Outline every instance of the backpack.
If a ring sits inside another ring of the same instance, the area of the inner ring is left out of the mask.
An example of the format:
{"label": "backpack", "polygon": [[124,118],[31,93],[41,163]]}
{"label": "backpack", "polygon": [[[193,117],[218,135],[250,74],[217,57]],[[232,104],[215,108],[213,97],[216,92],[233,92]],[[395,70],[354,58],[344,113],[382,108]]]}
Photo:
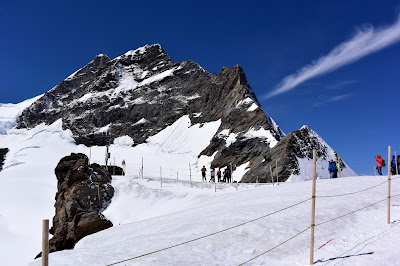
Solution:
{"label": "backpack", "polygon": [[382,166],[383,167],[387,166],[386,165],[385,159],[384,161],[383,159]]}

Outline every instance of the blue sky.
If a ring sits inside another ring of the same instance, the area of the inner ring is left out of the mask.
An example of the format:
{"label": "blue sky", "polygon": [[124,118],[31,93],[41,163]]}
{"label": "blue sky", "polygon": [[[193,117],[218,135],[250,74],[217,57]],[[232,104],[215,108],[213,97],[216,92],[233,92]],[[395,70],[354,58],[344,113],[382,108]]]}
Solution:
{"label": "blue sky", "polygon": [[[218,73],[223,66],[241,65],[264,110],[277,122],[286,134],[306,124],[316,131],[359,174],[373,174],[374,156],[379,153],[387,159],[387,147],[391,145],[393,151],[400,153],[399,131],[400,71],[400,42],[395,41],[354,60],[349,59],[362,47],[343,54],[341,60],[352,62],[339,66],[334,70],[313,77],[287,91],[268,98],[271,93],[279,89],[287,76],[294,75],[324,57],[341,44],[353,40],[358,33],[376,33],[395,24],[400,13],[400,1],[361,1],[348,0],[342,1],[132,1],[3,1],[0,5],[0,54],[0,103],[11,102],[16,103],[48,91],[68,76],[91,61],[95,55],[102,53],[112,58],[147,44],[160,43],[174,61],[194,60],[209,72]],[[378,34],[378,41],[385,39]]]}

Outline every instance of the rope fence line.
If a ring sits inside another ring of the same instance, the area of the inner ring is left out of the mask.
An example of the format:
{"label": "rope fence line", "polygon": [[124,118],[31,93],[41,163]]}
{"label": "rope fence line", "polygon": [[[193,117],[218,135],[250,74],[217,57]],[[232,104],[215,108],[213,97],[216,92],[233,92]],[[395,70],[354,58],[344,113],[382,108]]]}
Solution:
{"label": "rope fence line", "polygon": [[382,185],[388,182],[388,180],[385,180],[385,181],[374,186],[358,191],[348,193],[333,195],[326,195],[316,196],[316,198],[325,198],[336,197],[345,196],[349,195],[356,194],[372,189]]}
{"label": "rope fence line", "polygon": [[[384,199],[364,207],[358,209],[354,211],[348,213],[329,220],[316,224],[310,226],[303,230],[297,234],[289,238],[275,246],[270,249],[243,263],[242,263],[238,265],[243,265],[265,254],[286,243],[305,232],[309,229],[314,226],[315,227],[323,224],[328,223],[341,218],[357,212],[387,200],[387,198]],[[400,194],[397,194],[390,197],[393,198],[399,196],[400,196]]]}
{"label": "rope fence line", "polygon": [[243,265],[263,255],[267,253],[284,244],[295,238],[305,232],[312,227],[310,226],[308,227],[297,234],[291,237],[277,245],[268,250],[245,262],[238,265]]}
{"label": "rope fence line", "polygon": [[[338,219],[346,216],[357,212],[367,208],[375,205],[382,202],[387,200],[389,198],[387,197],[384,199],[379,201],[364,207],[348,213],[337,217],[320,223],[314,225],[314,226],[318,226]],[[390,196],[390,198],[394,198],[395,197],[400,196],[400,194],[395,194],[397,195]]]}
{"label": "rope fence line", "polygon": [[[367,191],[380,186],[386,183],[389,183],[389,192],[388,197],[363,207],[350,212],[328,220],[318,223],[314,223],[312,219],[311,225],[305,229],[291,237],[260,254],[238,265],[243,265],[248,263],[265,254],[283,245],[293,239],[304,233],[309,229],[313,232],[314,228],[316,227],[336,220],[355,213],[363,210],[370,207],[378,204],[384,201],[388,200],[390,207],[390,199],[396,197],[400,196],[400,194],[390,196],[390,181],[393,180],[399,179],[400,177],[399,175],[390,176],[390,173],[388,173],[388,179],[376,185],[357,191],[346,193],[334,195],[324,195],[318,196],[314,193],[312,197],[310,198],[274,212],[270,213],[249,221],[224,229],[216,232],[193,239],[174,245],[164,248],[150,252],[131,258],[110,264],[107,265],[114,265],[128,261],[133,260],[156,253],[189,243],[202,239],[227,231],[250,223],[275,214],[299,205],[312,199],[314,200],[317,198],[329,198],[338,197],[357,194],[363,192]],[[189,169],[177,168],[164,168],[162,169],[173,171],[177,171],[176,173],[183,170],[183,172],[189,171],[191,176],[190,164]],[[146,167],[146,172],[152,172],[153,168],[158,170],[158,167]],[[142,166],[141,172],[143,169],[143,165],[135,164],[135,166]],[[158,178],[158,176],[147,176],[153,178]],[[315,172],[314,174],[314,183],[315,181]],[[132,166],[134,164],[127,164]],[[264,178],[267,176],[261,176]],[[389,224],[389,217],[388,222]],[[160,169],[161,172],[161,166]]]}
{"label": "rope fence line", "polygon": [[[307,199],[282,209],[276,211],[248,221],[228,228],[219,231],[203,236],[190,240],[171,246],[161,249],[150,252],[127,259],[113,263],[109,264],[106,265],[108,266],[115,265],[124,262],[136,259],[142,257],[160,252],[169,249],[186,244],[192,242],[208,237],[227,231],[236,228],[250,223],[264,218],[278,213],[296,206],[306,202],[310,200],[312,198]],[[307,228],[308,229],[311,227]]]}

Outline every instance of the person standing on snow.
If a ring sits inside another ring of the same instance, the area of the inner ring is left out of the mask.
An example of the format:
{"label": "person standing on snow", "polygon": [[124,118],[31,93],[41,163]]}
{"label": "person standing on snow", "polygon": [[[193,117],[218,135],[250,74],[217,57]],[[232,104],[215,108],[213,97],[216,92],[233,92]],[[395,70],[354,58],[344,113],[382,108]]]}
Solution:
{"label": "person standing on snow", "polygon": [[218,183],[219,182],[221,182],[221,168],[219,168],[217,172]]}
{"label": "person standing on snow", "polygon": [[376,160],[378,163],[377,169],[379,174],[380,175],[382,176],[383,158],[382,159],[380,153],[376,158]]}
{"label": "person standing on snow", "polygon": [[400,173],[400,155],[397,155],[397,164],[398,172],[396,173]]}
{"label": "person standing on snow", "polygon": [[336,170],[336,165],[334,161],[333,160],[329,161],[329,163],[328,170],[330,174],[330,179],[334,178],[334,177]]}
{"label": "person standing on snow", "polygon": [[206,177],[206,172],[207,170],[203,164],[203,168],[201,169],[202,175],[202,181],[203,181],[207,182]]}
{"label": "person standing on snow", "polygon": [[230,166],[227,166],[225,171],[226,173],[226,175],[227,183],[231,183],[231,171],[229,167]]}
{"label": "person standing on snow", "polygon": [[396,175],[396,158],[393,154],[392,156],[391,165],[391,171],[392,175]]}
{"label": "person standing on snow", "polygon": [[211,175],[210,182],[215,182],[215,170],[213,167],[211,170]]}

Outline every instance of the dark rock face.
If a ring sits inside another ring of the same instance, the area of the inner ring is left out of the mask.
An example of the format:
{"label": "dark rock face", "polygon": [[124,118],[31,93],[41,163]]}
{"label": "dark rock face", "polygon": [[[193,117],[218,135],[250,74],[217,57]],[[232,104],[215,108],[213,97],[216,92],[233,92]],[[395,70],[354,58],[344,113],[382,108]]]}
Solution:
{"label": "dark rock face", "polygon": [[111,227],[112,223],[103,216],[101,212],[109,205],[114,194],[114,188],[110,185],[111,179],[110,174],[103,168],[97,164],[88,165],[88,158],[83,154],[76,154],[72,154],[61,159],[56,168],[55,172],[58,182],[58,191],[56,194],[56,201],[55,205],[56,211],[53,221],[53,227],[49,230],[53,236],[49,243],[50,252],[73,248],[76,243],[81,239],[86,236]]}
{"label": "dark rock face", "polygon": [[[264,156],[264,160],[245,174],[242,179],[243,182],[256,182],[258,177],[258,182],[272,182],[272,175],[276,183],[276,175],[278,174],[279,178],[279,182],[284,182],[293,174],[298,175],[300,170],[297,158],[306,158],[312,160],[313,158],[313,149],[316,149],[317,153],[317,157],[328,161],[328,150],[331,149],[312,129],[306,126],[299,130],[294,131],[287,135],[274,147],[267,152]],[[341,168],[345,170],[346,166],[340,158]]]}
{"label": "dark rock face", "polygon": [[[216,153],[213,165],[221,167],[230,163],[237,165],[250,160],[253,166],[270,148],[270,141],[265,137],[254,137],[246,135],[249,129],[267,131],[274,140],[280,140],[284,135],[270,117],[264,113],[246,78],[243,70],[238,64],[232,68],[223,67],[219,74],[209,73],[193,62],[173,62],[160,45],[152,45],[143,47],[111,60],[105,55],[96,56],[92,62],[59,84],[34,103],[19,116],[17,127],[22,128],[29,128],[42,123],[50,124],[61,118],[65,129],[70,129],[77,144],[94,145],[105,145],[106,139],[101,129],[112,123],[112,140],[118,136],[129,135],[134,141],[134,145],[142,143],[149,137],[157,133],[186,114],[190,117],[192,124],[200,124],[220,120],[221,125],[212,142],[201,154],[209,156]],[[236,142],[230,146],[226,146],[226,138],[220,137],[217,133],[229,128],[229,134],[237,134]]]}
{"label": "dark rock face", "polygon": [[[299,158],[312,158],[312,149],[317,148],[319,158],[327,158],[328,149],[323,140],[306,127],[285,136],[276,124],[260,107],[259,103],[248,82],[242,68],[238,65],[232,67],[223,67],[219,74],[209,73],[192,61],[182,62],[173,62],[160,45],[150,45],[127,53],[112,60],[103,55],[96,56],[92,62],[66,79],[30,106],[18,117],[17,126],[21,128],[29,128],[42,123],[50,124],[61,118],[65,129],[70,129],[77,144],[94,145],[102,146],[106,144],[105,128],[112,124],[111,142],[117,137],[128,135],[133,139],[135,145],[145,142],[150,137],[164,129],[183,116],[189,116],[192,124],[203,124],[218,120],[222,123],[207,147],[198,155],[215,156],[210,167],[223,167],[230,164],[234,170],[238,166],[249,162],[249,169],[242,181],[252,181],[271,182],[271,170],[276,176],[276,160],[278,160],[278,174],[282,182],[290,176],[300,173]],[[84,176],[76,176],[76,180],[84,182]],[[329,155],[334,150],[329,149]]]}
{"label": "dark rock face", "polygon": [[9,150],[8,148],[0,148],[0,172],[3,168],[4,162],[5,161],[5,157]]}

